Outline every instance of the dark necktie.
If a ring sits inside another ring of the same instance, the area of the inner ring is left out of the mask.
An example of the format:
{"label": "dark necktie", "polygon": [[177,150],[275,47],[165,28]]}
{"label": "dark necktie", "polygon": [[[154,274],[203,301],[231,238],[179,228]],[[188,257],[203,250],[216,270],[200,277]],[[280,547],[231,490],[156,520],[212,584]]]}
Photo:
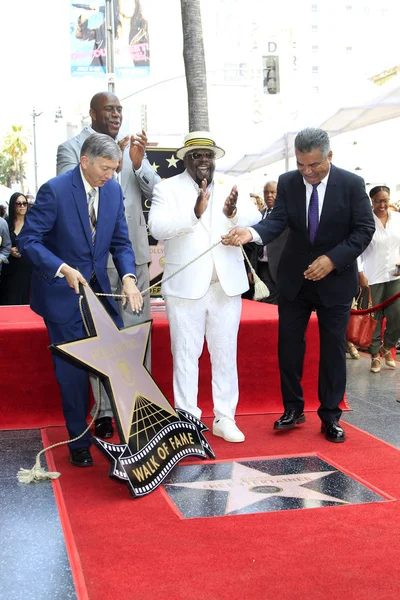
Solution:
{"label": "dark necktie", "polygon": [[319,220],[318,193],[317,188],[319,184],[312,184],[313,189],[311,194],[308,211],[308,226],[309,238],[312,244],[314,242],[318,228]]}
{"label": "dark necktie", "polygon": [[88,194],[88,206],[90,225],[91,229],[92,241],[94,244],[96,232],[96,226],[97,222],[94,205],[94,197],[96,193],[96,189],[92,189]]}

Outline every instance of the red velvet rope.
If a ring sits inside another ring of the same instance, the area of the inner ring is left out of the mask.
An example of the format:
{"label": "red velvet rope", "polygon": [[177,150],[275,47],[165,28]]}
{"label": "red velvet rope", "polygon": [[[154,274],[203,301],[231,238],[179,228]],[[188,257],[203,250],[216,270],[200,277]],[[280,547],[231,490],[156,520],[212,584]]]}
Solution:
{"label": "red velvet rope", "polygon": [[362,315],[369,314],[374,312],[385,308],[392,303],[398,298],[400,297],[400,292],[390,298],[379,304],[375,306],[364,309],[351,309],[351,314]]}

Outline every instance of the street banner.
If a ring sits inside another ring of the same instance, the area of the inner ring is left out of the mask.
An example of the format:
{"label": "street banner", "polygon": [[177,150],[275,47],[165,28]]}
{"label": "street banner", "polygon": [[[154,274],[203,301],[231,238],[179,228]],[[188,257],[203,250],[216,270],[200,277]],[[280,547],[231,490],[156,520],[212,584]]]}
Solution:
{"label": "street banner", "polygon": [[[106,67],[107,46],[106,41],[106,0],[98,0],[93,3],[78,3],[71,0],[70,9],[71,74],[75,77],[88,76],[105,77],[107,72]],[[114,40],[114,62],[116,78],[135,78],[148,76],[150,69],[150,51],[148,29],[148,22],[144,17],[140,0],[113,0]]]}

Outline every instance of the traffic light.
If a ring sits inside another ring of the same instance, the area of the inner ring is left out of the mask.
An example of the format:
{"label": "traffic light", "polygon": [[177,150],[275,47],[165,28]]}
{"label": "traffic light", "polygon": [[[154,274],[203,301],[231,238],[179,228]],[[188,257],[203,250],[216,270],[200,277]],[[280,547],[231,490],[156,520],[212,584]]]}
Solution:
{"label": "traffic light", "polygon": [[271,55],[263,57],[263,83],[264,93],[269,94],[274,94],[279,93],[280,89],[279,72],[279,57],[275,55]]}

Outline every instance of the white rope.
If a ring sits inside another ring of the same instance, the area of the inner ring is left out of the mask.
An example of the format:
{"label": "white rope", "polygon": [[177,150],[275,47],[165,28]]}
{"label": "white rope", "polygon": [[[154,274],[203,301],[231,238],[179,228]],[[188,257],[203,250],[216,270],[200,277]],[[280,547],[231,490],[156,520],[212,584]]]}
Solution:
{"label": "white rope", "polygon": [[[43,449],[37,454],[35,464],[32,469],[28,469],[20,468],[17,475],[18,481],[22,483],[27,483],[43,481],[51,479],[55,479],[60,476],[60,472],[48,472],[41,466],[40,459],[41,455],[53,448],[74,442],[82,438],[91,428],[97,417],[100,407],[100,381],[97,377],[97,395],[94,414],[92,420],[84,431],[77,437],[54,444]],[[252,272],[255,284],[255,290],[254,299],[257,300],[269,296],[269,291],[267,287],[259,278],[251,264],[243,248],[242,244],[240,244],[241,250]],[[203,252],[159,282],[149,287],[141,292],[142,296],[149,292],[152,288],[166,282],[220,244],[223,240],[219,240]],[[87,335],[89,336],[90,332],[82,308],[82,295],[79,299],[79,306],[82,318]],[[96,296],[120,298],[126,298],[126,294],[116,294],[96,293]]]}
{"label": "white rope", "polygon": [[[60,472],[47,472],[41,465],[40,459],[42,454],[54,448],[74,442],[82,438],[92,427],[96,419],[100,409],[100,379],[97,377],[97,392],[95,400],[95,409],[92,420],[84,431],[77,437],[56,443],[44,448],[37,454],[35,464],[31,469],[20,468],[17,474],[17,478],[20,483],[30,483],[44,481],[51,479],[55,479],[60,476]],[[87,335],[89,336],[90,332],[82,309],[82,295],[79,299],[79,306],[82,318]]]}

